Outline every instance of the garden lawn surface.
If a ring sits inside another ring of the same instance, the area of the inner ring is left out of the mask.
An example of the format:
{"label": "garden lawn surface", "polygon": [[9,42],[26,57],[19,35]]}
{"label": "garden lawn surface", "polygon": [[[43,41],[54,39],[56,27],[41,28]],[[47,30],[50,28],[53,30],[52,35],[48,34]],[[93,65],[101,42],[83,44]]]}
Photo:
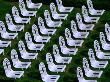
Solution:
{"label": "garden lawn surface", "polygon": [[[31,22],[30,24],[27,24],[26,23],[24,32],[19,32],[18,40],[17,38],[13,40],[12,41],[12,47],[5,48],[5,54],[0,56],[0,81],[3,82],[3,81],[10,82],[42,82],[39,71],[39,64],[40,62],[44,62],[47,68],[46,59],[46,53],[48,53],[48,52],[52,54],[52,46],[55,44],[59,45],[58,42],[59,35],[60,36],[64,36],[64,32],[65,28],[70,28],[70,24],[71,20],[75,20],[76,22],[75,15],[76,17],[76,13],[81,13],[81,8],[75,7],[75,8],[69,15],[67,19],[68,20],[63,21],[63,23],[61,27],[57,28],[57,32],[51,38],[50,42],[46,43],[46,44],[43,50],[39,52],[38,57],[38,59],[34,60],[30,60],[32,62],[31,67],[27,69],[24,69],[24,76],[22,78],[18,79],[11,79],[6,77],[5,74],[4,69],[2,63],[4,58],[8,58],[11,62],[11,54],[10,54],[12,49],[16,49],[19,55],[20,55],[18,49],[18,42],[19,40],[23,40],[25,42],[24,38],[25,32],[30,32],[32,35],[31,28],[33,24],[36,24],[37,26],[37,19],[40,15],[43,19],[44,17],[44,15],[43,14],[45,9],[50,10],[48,5],[43,5],[38,11],[37,13],[37,17],[32,17]],[[60,82],[78,82],[76,72],[76,70],[78,66],[82,67],[82,63],[83,57],[86,57],[88,60],[88,50],[89,48],[93,48],[93,44],[94,40],[99,40],[99,34],[100,32],[104,32],[104,26],[106,22],[110,23],[110,11],[106,11],[100,18],[99,22],[96,24],[92,32],[91,30],[90,33],[87,39],[85,39],[82,47],[80,47],[76,55],[72,55],[73,58],[71,63],[67,65],[65,72],[61,73],[53,73],[47,70],[49,74],[57,74],[61,76],[61,78],[57,81]],[[1,0],[0,1],[0,21],[2,21],[6,24],[5,20],[5,17],[6,13],[10,13],[12,16],[11,10],[12,6],[17,6],[18,8],[18,3],[14,2],[8,2]],[[109,62],[108,66],[104,69],[100,69],[104,71],[100,79],[94,78],[100,82],[110,82],[110,64],[110,60],[106,60],[109,61]],[[25,59],[20,58],[21,61],[30,61],[28,60],[23,60]],[[16,69],[12,66],[12,69],[15,70],[22,70],[20,69]],[[8,28],[7,31],[10,32],[12,32],[8,30]],[[66,56],[62,54],[60,54],[63,56]],[[29,49],[26,49],[30,52],[32,52],[28,50]],[[91,78],[87,78],[85,79],[89,79]],[[7,27],[7,25],[6,25],[6,29]],[[92,68],[93,70],[95,69],[93,68]],[[2,37],[1,39],[3,40]],[[12,64],[12,62],[10,63]],[[93,79],[92,77],[91,79]]]}

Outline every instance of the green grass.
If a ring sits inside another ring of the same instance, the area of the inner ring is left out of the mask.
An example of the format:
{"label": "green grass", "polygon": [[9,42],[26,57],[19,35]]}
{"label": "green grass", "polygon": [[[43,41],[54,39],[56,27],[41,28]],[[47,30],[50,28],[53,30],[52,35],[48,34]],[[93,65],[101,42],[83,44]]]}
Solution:
{"label": "green grass", "polygon": [[[68,20],[65,20],[60,28],[58,28],[56,34],[52,36],[51,40],[45,46],[43,51],[39,52],[38,59],[36,60],[31,60],[32,64],[31,68],[26,69],[28,70],[23,70],[25,71],[24,76],[23,78],[17,79],[16,80],[12,79],[6,77],[4,71],[2,64],[3,59],[8,57],[11,62],[10,53],[12,49],[16,49],[19,52],[17,47],[18,43],[19,40],[23,40],[25,42],[24,38],[25,32],[30,32],[31,34],[31,27],[34,23],[37,24],[37,18],[32,17],[31,24],[27,24],[25,27],[25,31],[24,32],[20,32],[19,35],[18,39],[12,40],[12,47],[5,48],[5,55],[1,55],[0,60],[1,64],[0,65],[0,81],[4,81],[19,82],[42,82],[38,68],[40,62],[44,62],[47,67],[47,65],[45,60],[45,56],[47,52],[52,53],[52,47],[54,44],[58,44],[58,40],[59,36],[64,36],[64,32],[65,28],[70,28],[70,22],[71,20],[75,20],[76,13],[81,13],[81,8],[75,8],[69,15]],[[61,73],[57,73],[59,74],[61,75],[61,78],[57,81],[60,82],[77,82],[76,70],[78,66],[82,67],[82,61],[83,57],[84,57],[88,58],[88,54],[87,56],[88,50],[89,48],[93,48],[93,43],[95,39],[99,40],[99,33],[100,31],[104,31],[104,25],[107,21],[109,24],[110,18],[110,11],[106,11],[106,12],[103,16],[102,15],[100,20],[97,25],[96,23],[94,29],[94,30],[90,32],[90,34],[86,40],[85,38],[85,40],[82,47],[80,47],[78,52],[75,56],[71,56],[73,57],[72,63],[70,63],[67,67],[65,72]],[[17,3],[12,3],[1,1],[0,2],[0,19],[5,22],[5,14],[7,13],[11,13],[11,8],[14,4],[15,5],[18,7]],[[109,79],[110,73],[110,64],[104,69],[102,69],[104,72],[101,78],[97,79],[98,81],[99,82],[109,82],[110,78]],[[44,18],[43,13],[45,9],[48,9],[49,11],[49,6],[45,5],[44,4],[40,10],[38,10],[37,17],[41,16],[42,17]],[[56,73],[51,73],[53,72],[48,71],[49,74],[58,74]],[[20,58],[21,61],[30,61],[28,60],[24,60]],[[17,70],[22,70],[20,69],[15,69],[13,66],[12,69]],[[60,55],[64,56],[63,54]],[[10,32],[9,29],[8,31]],[[86,78],[89,79],[91,78]],[[110,61],[108,62],[110,63]]]}

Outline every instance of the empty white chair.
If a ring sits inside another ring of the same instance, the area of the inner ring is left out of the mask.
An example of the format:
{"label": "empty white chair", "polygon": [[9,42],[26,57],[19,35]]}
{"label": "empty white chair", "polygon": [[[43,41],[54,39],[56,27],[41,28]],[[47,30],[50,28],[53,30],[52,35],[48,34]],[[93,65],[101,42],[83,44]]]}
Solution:
{"label": "empty white chair", "polygon": [[89,34],[89,32],[79,32],[77,28],[76,24],[72,19],[71,24],[72,35],[76,38],[83,38],[81,39],[86,38],[87,38],[87,37]]}
{"label": "empty white chair", "polygon": [[96,39],[94,42],[94,47],[96,54],[96,56],[100,59],[110,59],[110,53],[104,52],[101,51],[99,43]]}
{"label": "empty white chair", "polygon": [[87,30],[85,31],[89,30],[92,30],[94,28],[94,24],[85,24],[83,23],[81,15],[78,13],[76,14],[76,18],[78,25],[78,26],[80,30]]}
{"label": "empty white chair", "polygon": [[43,62],[42,61],[39,65],[39,69],[41,76],[42,80],[45,82],[57,82],[60,77],[60,75],[49,75],[46,70],[46,68]]}
{"label": "empty white chair", "polygon": [[11,41],[4,41],[0,40],[0,46],[1,48],[8,47],[10,45],[11,48]]}
{"label": "empty white chair", "polygon": [[105,36],[103,32],[100,32],[100,41],[103,49],[106,50],[110,50],[110,44],[107,43],[105,39]]}
{"label": "empty white chair", "polygon": [[6,31],[6,29],[5,25],[1,20],[0,22],[0,29],[1,37],[5,39],[15,39],[18,35],[18,33],[10,33]]}
{"label": "empty white chair", "polygon": [[94,53],[92,49],[89,49],[88,53],[90,62],[92,67],[95,68],[100,68],[98,69],[103,68],[105,68],[107,66],[108,62],[109,61],[97,61],[95,58],[95,57]]}
{"label": "empty white chair", "polygon": [[49,42],[51,37],[49,36],[41,36],[38,31],[38,27],[34,24],[32,27],[32,31],[34,38],[35,41],[38,42],[45,43]]}
{"label": "empty white chair", "polygon": [[65,35],[67,42],[68,45],[71,46],[76,46],[74,47],[78,46],[82,46],[82,43],[85,41],[81,40],[76,40],[72,38],[70,31],[67,27],[65,30]]}
{"label": "empty white chair", "polygon": [[2,54],[2,52],[4,56],[4,50],[5,49],[0,49],[0,54]]}
{"label": "empty white chair", "polygon": [[44,11],[44,15],[46,22],[46,24],[50,27],[55,27],[53,28],[57,27],[61,27],[62,23],[62,21],[52,21],[50,14],[48,10],[46,10]]}
{"label": "empty white chair", "polygon": [[105,25],[105,31],[107,38],[108,41],[110,41],[110,26],[107,22]]}
{"label": "empty white chair", "polygon": [[24,75],[24,71],[13,71],[11,67],[10,61],[6,58],[3,60],[3,66],[5,71],[5,75],[10,78],[16,78],[14,79],[19,78],[20,78]]}
{"label": "empty white chair", "polygon": [[16,23],[20,23],[25,24],[30,23],[30,19],[32,18],[25,18],[27,17],[23,18],[25,17],[20,17],[20,15],[17,8],[14,6],[12,8],[12,12],[14,19],[14,20]]}
{"label": "empty white chair", "polygon": [[62,53],[66,55],[75,55],[78,50],[78,48],[68,48],[66,47],[64,38],[61,36],[59,38],[59,42],[60,48]]}
{"label": "empty white chair", "polygon": [[50,3],[50,8],[52,15],[53,18],[56,19],[61,19],[59,20],[64,19],[64,20],[67,19],[68,14],[59,14],[56,9],[56,7],[54,3]]}
{"label": "empty white chair", "polygon": [[24,25],[15,25],[12,20],[12,18],[10,14],[6,14],[6,16],[5,17],[8,28],[10,31],[15,31],[16,32],[24,30]]}
{"label": "empty white chair", "polygon": [[29,68],[31,66],[31,62],[23,62],[18,59],[18,55],[16,50],[14,49],[12,49],[11,52],[11,59],[14,67],[17,68],[23,68],[21,69],[26,68],[26,69]]}
{"label": "empty white chair", "polygon": [[64,65],[64,63],[68,64],[71,63],[72,59],[72,57],[65,57],[61,56],[57,45],[53,45],[53,54],[56,62],[59,63],[63,63]]}
{"label": "empty white chair", "polygon": [[93,8],[93,5],[91,0],[87,0],[87,4],[89,9],[89,13],[92,15],[102,15],[103,14],[105,10],[97,10]]}
{"label": "empty white chair", "polygon": [[40,50],[40,51],[44,48],[44,44],[37,44],[33,43],[32,38],[29,32],[26,32],[25,34],[25,38],[27,45],[28,49],[31,50],[36,50],[36,51]]}
{"label": "empty white chair", "polygon": [[34,3],[30,0],[26,0],[27,6],[28,8],[33,9],[39,9],[42,5],[42,3]]}
{"label": "empty white chair", "polygon": [[79,67],[77,67],[77,77],[79,82],[97,82],[97,80],[86,80],[84,77],[84,73],[83,73],[81,68]]}
{"label": "empty white chair", "polygon": [[85,72],[85,75],[88,77],[95,77],[100,78],[103,72],[104,71],[100,71],[96,70],[96,71],[90,69],[90,67],[87,59],[85,58],[83,58],[83,68]]}
{"label": "empty white chair", "polygon": [[58,65],[54,64],[52,56],[50,53],[47,53],[46,56],[46,61],[48,65],[48,69],[52,72],[58,72],[56,73],[60,72],[64,72],[66,67],[66,65]]}
{"label": "empty white chair", "polygon": [[40,30],[41,33],[45,35],[51,35],[55,34],[56,30],[57,29],[49,29],[45,27],[43,19],[40,17],[38,17],[38,26]]}
{"label": "empty white chair", "polygon": [[98,20],[101,18],[99,17],[92,17],[94,16],[90,17],[89,15],[86,7],[83,5],[82,8],[82,12],[85,23],[86,22],[94,23],[98,23]]}
{"label": "empty white chair", "polygon": [[64,7],[61,0],[56,0],[57,6],[58,6],[58,10],[61,12],[67,12],[67,13],[72,11],[74,7]]}
{"label": "empty white chair", "polygon": [[21,57],[24,59],[30,59],[28,60],[33,59],[37,59],[38,53],[33,53],[27,52],[26,48],[23,41],[20,40],[18,43],[18,47],[20,52]]}
{"label": "empty white chair", "polygon": [[19,0],[19,7],[22,15],[25,16],[35,16],[36,18],[36,15],[37,11],[31,11],[27,10],[25,5],[24,0]]}

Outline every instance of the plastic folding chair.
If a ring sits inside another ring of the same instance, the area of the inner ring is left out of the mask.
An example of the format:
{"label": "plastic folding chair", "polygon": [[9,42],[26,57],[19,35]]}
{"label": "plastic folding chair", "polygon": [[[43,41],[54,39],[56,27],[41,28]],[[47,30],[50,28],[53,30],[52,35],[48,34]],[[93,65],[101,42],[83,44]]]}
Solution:
{"label": "plastic folding chair", "polygon": [[49,75],[46,70],[46,68],[43,62],[42,61],[39,65],[39,69],[41,76],[42,80],[45,82],[57,82],[60,77],[60,75]]}
{"label": "plastic folding chair", "polygon": [[6,58],[3,60],[3,65],[5,72],[5,74],[7,77],[16,79],[17,78],[22,78],[20,77],[24,76],[24,71],[13,71],[11,67],[10,61]]}

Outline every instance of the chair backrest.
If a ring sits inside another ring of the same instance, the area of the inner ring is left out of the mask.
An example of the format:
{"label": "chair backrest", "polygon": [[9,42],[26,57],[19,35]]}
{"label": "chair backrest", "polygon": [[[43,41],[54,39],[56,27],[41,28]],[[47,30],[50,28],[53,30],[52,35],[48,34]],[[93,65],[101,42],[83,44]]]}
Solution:
{"label": "chair backrest", "polygon": [[61,35],[59,38],[59,43],[60,47],[65,47],[65,41],[63,37]]}
{"label": "chair backrest", "polygon": [[46,57],[47,64],[52,64],[53,63],[53,59],[51,54],[49,52],[48,54],[47,52]]}
{"label": "chair backrest", "polygon": [[76,15],[76,19],[78,24],[81,23],[82,23],[82,18],[80,14],[81,13],[77,13]]}
{"label": "chair backrest", "polygon": [[72,38],[70,30],[67,28],[65,30],[65,36],[68,40],[68,38],[71,39]]}
{"label": "chair backrest", "polygon": [[9,58],[5,58],[3,61],[3,66],[6,73],[6,70],[11,70],[11,65],[9,60],[7,59]]}
{"label": "chair backrest", "polygon": [[38,28],[37,25],[33,24],[32,27],[32,31],[33,35],[38,36],[39,36]]}
{"label": "chair backrest", "polygon": [[8,25],[9,24],[13,24],[11,15],[10,14],[6,14],[5,18]]}
{"label": "chair backrest", "polygon": [[90,60],[95,60],[95,56],[93,50],[91,49],[89,49],[88,54]]}
{"label": "chair backrest", "polygon": [[76,30],[77,32],[77,27],[75,21],[72,20],[71,23],[71,28],[73,34]]}
{"label": "chair backrest", "polygon": [[24,2],[24,0],[19,0],[19,2]]}
{"label": "chair backrest", "polygon": [[43,62],[40,62],[39,66],[39,70],[42,78],[43,78],[43,75],[47,75],[47,73],[45,65]]}
{"label": "chair backrest", "polygon": [[25,9],[26,9],[25,4],[23,0],[19,0],[19,6],[20,10]]}
{"label": "chair backrest", "polygon": [[83,73],[81,68],[79,67],[77,67],[77,75],[78,79],[84,78],[83,77]]}
{"label": "chair backrest", "polygon": [[56,11],[56,7],[54,3],[51,3],[50,5],[50,9],[53,14],[58,13]]}
{"label": "chair backrest", "polygon": [[29,32],[26,32],[25,34],[25,38],[26,42],[32,42],[32,38]]}
{"label": "chair backrest", "polygon": [[30,0],[26,0],[27,4],[32,3],[32,1]]}
{"label": "chair backrest", "polygon": [[49,20],[51,20],[51,18],[50,14],[48,10],[45,10],[44,13],[45,19],[47,23]]}
{"label": "chair backrest", "polygon": [[62,0],[56,0],[56,2],[58,6],[62,6]]}
{"label": "chair backrest", "polygon": [[105,37],[103,32],[100,32],[100,41],[102,44],[106,43]]}
{"label": "chair backrest", "polygon": [[105,31],[107,35],[110,34],[110,26],[107,22],[105,25]]}
{"label": "chair backrest", "polygon": [[60,53],[57,45],[53,45],[53,52],[54,56],[59,56],[59,52]]}
{"label": "chair backrest", "polygon": [[25,4],[24,1],[25,0],[19,0],[19,3]]}
{"label": "chair backrest", "polygon": [[45,27],[43,19],[44,18],[38,17],[38,24],[39,28],[44,28]]}
{"label": "chair backrest", "polygon": [[33,24],[32,27],[32,31],[33,35],[39,36],[38,28],[37,25]]}
{"label": "chair backrest", "polygon": [[89,71],[89,67],[90,69],[88,61],[86,58],[83,58],[83,66],[84,70],[88,71],[87,70]]}
{"label": "chair backrest", "polygon": [[12,10],[13,17],[19,16],[19,12],[16,6],[14,6],[13,5]]}
{"label": "chair backrest", "polygon": [[0,34],[2,32],[6,32],[5,23],[4,25],[3,21],[0,21]]}
{"label": "chair backrest", "polygon": [[85,19],[86,16],[87,17],[88,17],[88,13],[87,9],[83,4],[82,9],[82,13]]}
{"label": "chair backrest", "polygon": [[11,58],[13,62],[14,64],[14,62],[19,60],[18,57],[17,51],[14,49],[12,49],[11,52]]}
{"label": "chair backrest", "polygon": [[98,41],[96,39],[94,42],[94,48],[96,52],[99,51],[100,51],[100,46]]}
{"label": "chair backrest", "polygon": [[89,9],[93,9],[93,5],[91,0],[87,0],[87,4]]}
{"label": "chair backrest", "polygon": [[19,52],[20,51],[26,51],[25,47],[24,42],[20,40],[18,43]]}

